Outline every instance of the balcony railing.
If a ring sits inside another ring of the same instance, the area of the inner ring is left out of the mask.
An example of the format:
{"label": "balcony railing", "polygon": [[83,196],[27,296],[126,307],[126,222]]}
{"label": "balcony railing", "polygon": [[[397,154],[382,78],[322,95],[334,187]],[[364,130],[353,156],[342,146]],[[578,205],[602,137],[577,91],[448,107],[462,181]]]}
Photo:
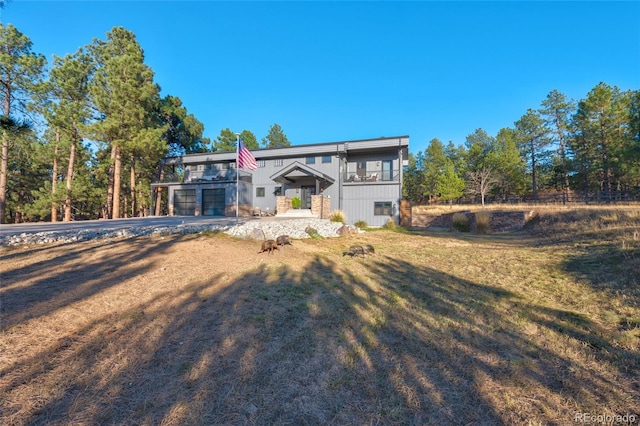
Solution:
{"label": "balcony railing", "polygon": [[400,176],[399,172],[394,174],[392,171],[372,170],[374,171],[368,170],[365,174],[361,171],[357,172],[347,172],[344,177],[344,183],[361,183],[384,182],[399,182]]}
{"label": "balcony railing", "polygon": [[[178,173],[165,173],[164,177],[160,183],[197,183],[236,182],[236,169],[229,169],[222,171],[213,171],[209,170],[201,171],[186,171]],[[251,183],[252,181],[252,175],[249,173],[241,170],[238,178],[239,180]]]}

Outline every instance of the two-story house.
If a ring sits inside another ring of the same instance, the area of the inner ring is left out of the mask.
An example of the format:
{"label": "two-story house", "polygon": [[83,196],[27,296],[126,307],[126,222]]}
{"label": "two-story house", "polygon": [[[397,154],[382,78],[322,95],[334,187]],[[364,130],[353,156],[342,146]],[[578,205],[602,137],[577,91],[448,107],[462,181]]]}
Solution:
{"label": "two-story house", "polygon": [[348,223],[352,224],[361,220],[372,226],[383,226],[392,216],[397,220],[402,193],[403,167],[408,164],[408,136],[400,136],[362,140],[302,145],[270,149],[251,150],[259,167],[253,172],[236,169],[236,152],[218,152],[193,154],[165,159],[163,174],[159,182],[152,184],[154,197],[160,206],[160,197],[167,197],[164,201],[168,215],[190,215],[235,216],[237,205],[239,216],[247,216],[256,212],[280,215],[291,209],[291,200],[297,196],[301,201],[301,208],[310,210],[314,216],[328,218],[327,212],[339,209],[345,213]]}

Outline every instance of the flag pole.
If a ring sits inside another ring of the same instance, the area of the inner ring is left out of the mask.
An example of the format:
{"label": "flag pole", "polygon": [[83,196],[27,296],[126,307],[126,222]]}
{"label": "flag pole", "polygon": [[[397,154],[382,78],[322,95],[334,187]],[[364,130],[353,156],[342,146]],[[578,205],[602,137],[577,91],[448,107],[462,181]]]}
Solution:
{"label": "flag pole", "polygon": [[237,138],[236,145],[236,210],[235,208],[236,216],[236,224],[238,224],[239,216],[239,151],[240,133],[236,133]]}

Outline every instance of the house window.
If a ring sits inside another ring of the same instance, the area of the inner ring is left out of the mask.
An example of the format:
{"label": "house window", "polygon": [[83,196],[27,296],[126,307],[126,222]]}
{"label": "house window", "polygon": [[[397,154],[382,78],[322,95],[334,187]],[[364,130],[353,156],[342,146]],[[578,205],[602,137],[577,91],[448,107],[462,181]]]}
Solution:
{"label": "house window", "polygon": [[258,168],[264,168],[265,166],[265,160],[257,160],[257,164]]}
{"label": "house window", "polygon": [[265,195],[265,188],[263,187],[257,187],[256,190],[256,197],[264,197]]}
{"label": "house window", "polygon": [[279,167],[283,165],[283,160],[281,159],[275,159],[274,162],[274,166]]}
{"label": "house window", "polygon": [[331,163],[332,159],[333,158],[329,155],[324,155],[326,156],[322,156],[322,163]]}
{"label": "house window", "polygon": [[392,214],[392,203],[390,202],[375,202],[374,205],[374,215],[379,216],[391,216]]}
{"label": "house window", "polygon": [[315,157],[306,157],[306,164],[315,164]]}
{"label": "house window", "polygon": [[382,162],[382,180],[387,181],[393,180],[393,161],[391,160],[385,160],[383,161]]}

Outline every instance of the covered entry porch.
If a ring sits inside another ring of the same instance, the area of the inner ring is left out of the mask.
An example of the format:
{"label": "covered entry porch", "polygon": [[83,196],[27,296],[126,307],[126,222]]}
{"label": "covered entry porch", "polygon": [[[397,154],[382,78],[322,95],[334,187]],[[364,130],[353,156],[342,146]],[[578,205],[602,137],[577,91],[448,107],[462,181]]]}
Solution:
{"label": "covered entry porch", "polygon": [[299,197],[301,201],[301,209],[312,209],[312,196],[323,194],[324,189],[334,184],[335,179],[319,171],[299,162],[294,162],[269,177],[274,181],[281,184],[283,189],[282,196],[289,198]]}

